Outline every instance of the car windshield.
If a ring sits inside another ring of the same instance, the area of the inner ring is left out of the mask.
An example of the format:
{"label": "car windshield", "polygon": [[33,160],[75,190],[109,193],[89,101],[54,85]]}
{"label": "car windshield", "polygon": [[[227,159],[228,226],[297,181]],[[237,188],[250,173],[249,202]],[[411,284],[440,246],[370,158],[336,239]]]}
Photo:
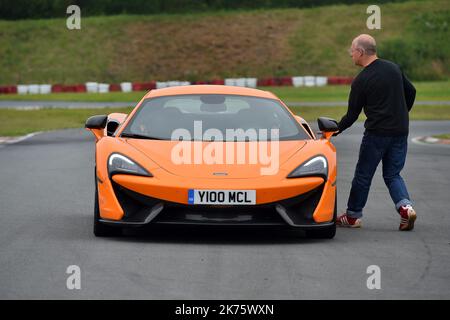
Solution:
{"label": "car windshield", "polygon": [[145,99],[122,133],[121,137],[127,137],[144,139],[173,140],[230,141],[292,140],[310,139],[309,137],[289,112],[277,100],[247,96],[206,94],[202,95],[176,95]]}

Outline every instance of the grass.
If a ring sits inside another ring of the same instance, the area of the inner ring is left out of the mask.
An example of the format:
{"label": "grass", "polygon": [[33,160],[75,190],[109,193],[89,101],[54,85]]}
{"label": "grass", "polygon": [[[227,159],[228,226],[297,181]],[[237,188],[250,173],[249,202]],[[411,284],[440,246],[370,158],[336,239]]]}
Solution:
{"label": "grass", "polygon": [[[118,112],[129,113],[133,108],[127,108],[84,109],[54,109],[26,110],[0,109],[0,123],[3,123],[0,127],[0,136],[18,136],[37,131],[44,131],[69,128],[78,128],[83,127],[86,119],[90,116],[98,114],[107,114],[113,112]],[[339,120],[346,111],[346,107],[291,107],[292,111],[310,122],[315,121],[320,116],[327,116]],[[450,120],[450,107],[446,106],[415,106],[410,115],[410,120]],[[359,120],[364,120],[364,115],[361,115]]]}
{"label": "grass", "polygon": [[[332,75],[353,76],[357,72],[346,51],[353,37],[359,33],[366,33],[367,5],[337,5],[303,9],[285,9],[154,15],[148,16],[130,15],[82,17],[82,30],[67,30],[65,19],[56,19],[0,21],[0,84],[33,83],[83,83],[87,81],[114,83],[123,81],[176,80],[204,80],[229,77],[263,77],[293,75]],[[436,28],[436,22],[447,19],[450,8],[450,2],[446,0],[382,3],[382,29],[369,31],[377,38],[381,57],[387,52],[383,46],[390,43],[391,52],[396,52],[398,48],[408,48],[403,54],[414,57],[421,52],[429,53],[429,48],[436,50],[436,54],[414,63],[414,73],[424,77],[416,79],[450,79],[447,23],[442,24],[443,29]],[[426,40],[427,48],[415,43],[415,37]],[[395,41],[399,39],[403,41],[397,48]]]}
{"label": "grass", "polygon": [[449,139],[450,141],[450,133],[446,134],[434,135],[433,137],[440,139]]}
{"label": "grass", "polygon": [[124,92],[95,93],[63,93],[41,94],[28,94],[24,95],[12,94],[8,94],[0,95],[0,100],[8,100],[19,101],[59,101],[82,102],[132,102],[136,103],[144,96],[146,92],[133,91],[128,93]]}
{"label": "grass", "polygon": [[[0,136],[18,136],[32,132],[58,129],[82,127],[85,121],[89,116],[97,114],[107,114],[113,112],[120,112],[129,113],[132,108],[79,109],[58,109],[26,110],[0,109]],[[324,87],[303,88],[285,87],[267,87],[262,89],[272,91],[283,100],[288,102],[317,101],[346,101],[350,89],[349,86],[328,86]],[[138,102],[143,96],[145,92],[133,92],[129,93],[117,92],[113,92],[105,94],[77,93],[62,93],[46,95],[0,95],[0,100],[50,100],[100,102],[128,102],[132,105]],[[432,101],[443,100],[450,100],[450,81],[445,82],[423,82],[415,83],[417,90],[417,100],[428,100]],[[320,116],[328,116],[339,120],[346,111],[346,107],[292,107],[293,111],[309,121],[314,121]],[[409,117],[413,120],[450,120],[450,106],[415,106]],[[360,120],[365,119],[362,114]]]}
{"label": "grass", "polygon": [[114,112],[120,112],[129,113],[132,108],[117,108],[111,109],[105,108],[107,109],[52,109],[30,110],[22,110],[0,109],[0,122],[3,124],[0,127],[0,136],[18,136],[33,132],[55,130],[55,129],[78,128],[83,127],[87,118],[93,115],[100,114],[108,114]]}
{"label": "grass", "polygon": [[[299,102],[305,101],[318,102],[341,101],[347,101],[350,90],[350,86],[327,86],[323,87],[300,88],[290,87],[279,87],[263,88],[266,90],[271,91],[281,99],[284,101]],[[417,92],[416,101],[437,101],[442,100],[450,101],[450,81],[442,81],[440,82],[414,82]]]}
{"label": "grass", "polygon": [[[297,88],[293,87],[260,87],[259,89],[270,91],[286,102],[318,102],[341,101],[346,101],[351,87],[343,85],[344,86],[306,87]],[[0,100],[30,100],[71,101],[94,102],[131,102],[136,103],[144,96],[145,92],[132,92],[128,93],[120,92],[111,92],[106,94],[90,93],[56,93],[44,95],[0,95]],[[414,82],[417,90],[417,95],[416,100],[421,101],[450,101],[450,81],[443,81],[439,82]]]}
{"label": "grass", "polygon": [[[320,116],[325,116],[333,118],[339,120],[346,113],[347,107],[291,107],[291,110],[295,113],[301,116],[308,121],[314,121]],[[410,114],[410,120],[450,120],[450,106],[414,106]],[[365,116],[362,112],[358,120],[360,121],[365,120]]]}

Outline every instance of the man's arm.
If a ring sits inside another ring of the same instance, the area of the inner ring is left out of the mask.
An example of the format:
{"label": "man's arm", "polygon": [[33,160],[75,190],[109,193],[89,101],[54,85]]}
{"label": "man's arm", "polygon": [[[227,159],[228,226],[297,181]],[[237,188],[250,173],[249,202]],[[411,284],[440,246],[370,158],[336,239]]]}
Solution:
{"label": "man's arm", "polygon": [[362,87],[360,83],[355,80],[351,87],[348,104],[348,108],[347,113],[343,116],[338,125],[339,133],[341,133],[352,125],[358,118],[364,106],[365,102],[365,95]]}
{"label": "man's arm", "polygon": [[403,82],[404,92],[406,103],[408,110],[409,111],[410,111],[414,103],[416,95],[416,90],[415,88],[406,76],[402,73]]}

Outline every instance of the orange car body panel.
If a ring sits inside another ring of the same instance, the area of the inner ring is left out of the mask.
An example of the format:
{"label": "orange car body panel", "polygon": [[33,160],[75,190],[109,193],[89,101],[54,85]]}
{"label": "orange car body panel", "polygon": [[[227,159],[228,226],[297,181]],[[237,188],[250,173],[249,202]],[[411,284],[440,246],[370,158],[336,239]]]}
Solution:
{"label": "orange car body panel", "polygon": [[[336,162],[336,149],[329,140],[331,135],[325,135],[320,139],[313,139],[294,141],[279,141],[279,169],[274,175],[260,175],[261,164],[230,164],[174,164],[171,160],[171,152],[178,141],[154,140],[143,140],[118,137],[123,129],[144,100],[160,96],[182,94],[231,94],[251,96],[280,100],[270,92],[246,88],[222,86],[207,86],[201,85],[169,88],[149,91],[126,119],[120,116],[123,123],[119,129],[116,137],[102,136],[96,143],[96,165],[100,215],[102,219],[121,220],[124,213],[115,195],[108,172],[107,163],[109,156],[113,153],[121,153],[132,159],[154,176],[150,177],[116,174],[111,178],[114,182],[137,193],[164,200],[188,205],[188,189],[203,189],[256,190],[256,204],[264,204],[290,198],[312,190],[324,183],[322,196],[313,214],[314,221],[318,223],[332,221],[335,207],[337,167]],[[324,182],[323,177],[286,178],[300,164],[317,155],[326,156],[328,163],[328,179]],[[201,150],[211,144],[238,144],[230,142],[181,142],[191,144],[198,144]],[[260,142],[244,142],[243,144],[247,154],[252,144],[257,146]],[[225,171],[229,174],[225,177],[212,175],[213,172]],[[301,124],[303,120],[296,115],[296,120]],[[293,113],[283,104],[291,114]],[[92,131],[97,138],[96,132]]]}

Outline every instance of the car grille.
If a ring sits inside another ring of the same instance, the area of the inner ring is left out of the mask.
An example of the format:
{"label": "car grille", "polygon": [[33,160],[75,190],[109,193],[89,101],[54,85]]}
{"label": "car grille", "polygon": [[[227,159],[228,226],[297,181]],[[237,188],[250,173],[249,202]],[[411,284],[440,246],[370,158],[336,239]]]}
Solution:
{"label": "car grille", "polygon": [[[280,201],[261,205],[243,206],[192,205],[180,204],[146,196],[127,189],[114,182],[113,183],[113,188],[119,202],[125,214],[123,220],[125,222],[141,222],[146,220],[153,208],[162,204],[164,208],[149,222],[152,224],[191,224],[244,225],[306,225],[315,224],[312,215],[321,197],[323,190],[323,185],[307,193]],[[282,207],[283,214],[279,214]]]}

